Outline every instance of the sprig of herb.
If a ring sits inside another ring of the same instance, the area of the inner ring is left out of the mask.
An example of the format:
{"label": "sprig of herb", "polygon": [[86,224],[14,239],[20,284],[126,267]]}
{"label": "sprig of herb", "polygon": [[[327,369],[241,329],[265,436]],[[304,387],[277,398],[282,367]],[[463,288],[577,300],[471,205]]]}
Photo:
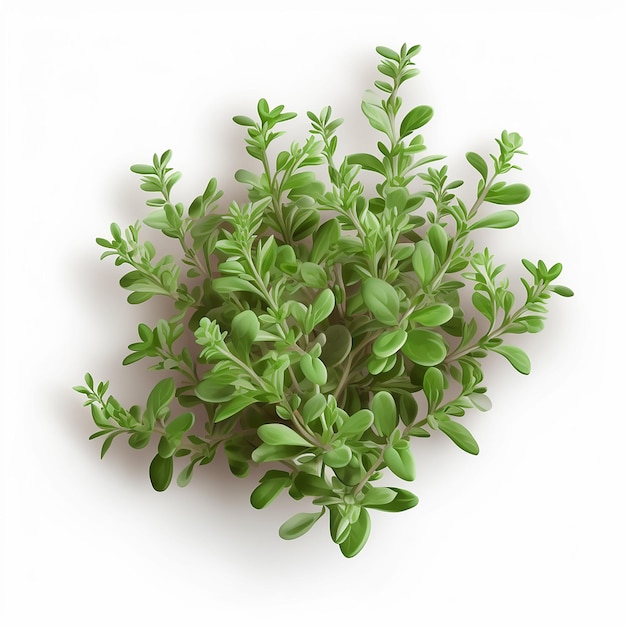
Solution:
{"label": "sprig of herb", "polygon": [[[150,196],[144,225],[180,242],[181,259],[168,255],[158,259],[155,244],[140,239],[142,225],[111,226],[111,239],[96,240],[118,264],[131,267],[119,282],[134,305],[158,295],[172,300],[173,314],[152,327],[141,323],[124,365],[147,359],[153,369],[170,371],[150,392],[145,407],[124,408],[108,391],[108,382],[95,383],[90,373],[76,390],[85,395],[105,454],[115,437],[125,433],[132,448],[157,445],[149,473],[153,488],[163,492],[172,482],[176,457],[186,458],[176,480],[181,487],[189,483],[196,467],[210,463],[221,446],[233,473],[244,478],[253,464],[268,468],[250,497],[254,508],[264,508],[285,491],[296,500],[307,498],[315,511],[299,513],[280,526],[279,535],[287,540],[303,535],[327,512],[332,539],[348,558],[359,553],[370,534],[370,510],[402,511],[415,506],[419,499],[407,489],[379,486],[386,469],[407,482],[415,479],[415,462],[409,441],[438,429],[469,454],[478,454],[478,443],[460,420],[468,409],[490,409],[483,380],[483,359],[494,351],[524,375],[530,372],[530,360],[522,349],[508,342],[508,335],[542,330],[550,295],[573,296],[569,288],[554,284],[563,268],[523,260],[525,301],[519,304],[489,249],[475,253],[471,233],[482,228],[501,229],[515,226],[520,218],[514,210],[485,211],[484,204],[513,205],[524,202],[531,194],[527,186],[503,180],[524,153],[520,134],[503,131],[489,160],[472,151],[465,156],[479,176],[475,194],[458,195],[463,181],[450,179],[447,165],[432,166],[445,157],[428,154],[420,130],[433,116],[432,108],[421,104],[406,111],[399,95],[401,85],[418,73],[412,60],[421,48],[403,46],[398,52],[379,46],[381,78],[366,95],[361,108],[370,125],[382,134],[375,154],[359,153],[337,159],[339,119],[333,119],[331,106],[308,116],[312,124],[309,136],[278,151],[268,150],[284,133],[283,124],[297,115],[259,100],[256,118],[237,116],[233,120],[246,129],[247,152],[259,163],[255,170],[238,170],[234,177],[248,188],[249,202],[220,208],[221,193],[214,178],[188,208],[171,198],[180,174],[169,167],[171,152],[155,155],[152,164],[131,166]],[[363,169],[380,176],[373,197],[367,197],[359,177]],[[465,306],[460,294],[471,286],[471,307]]]}

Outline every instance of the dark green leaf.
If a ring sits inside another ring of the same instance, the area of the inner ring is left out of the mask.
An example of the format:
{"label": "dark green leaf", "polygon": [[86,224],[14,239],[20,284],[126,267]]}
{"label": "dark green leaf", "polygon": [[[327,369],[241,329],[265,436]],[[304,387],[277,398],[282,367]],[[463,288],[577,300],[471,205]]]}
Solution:
{"label": "dark green leaf", "polygon": [[348,328],[342,325],[331,325],[324,332],[326,339],[326,343],[324,344],[320,358],[328,368],[336,366],[343,362],[350,353],[352,346],[352,337]]}
{"label": "dark green leaf", "polygon": [[171,481],[173,473],[173,457],[164,458],[157,454],[151,462],[149,470],[150,479],[153,487],[156,491],[163,491],[167,489]]}
{"label": "dark green leaf", "polygon": [[261,509],[265,507],[275,500],[285,488],[289,486],[290,482],[290,477],[288,473],[274,471],[275,474],[281,474],[281,475],[266,479],[265,476],[261,481],[260,485],[254,489],[250,497],[250,501],[252,506],[257,509]]}
{"label": "dark green leaf", "polygon": [[404,119],[402,121],[400,127],[400,137],[403,138],[407,136],[412,132],[423,126],[432,119],[434,112],[432,107],[422,105],[415,108],[408,112]]}

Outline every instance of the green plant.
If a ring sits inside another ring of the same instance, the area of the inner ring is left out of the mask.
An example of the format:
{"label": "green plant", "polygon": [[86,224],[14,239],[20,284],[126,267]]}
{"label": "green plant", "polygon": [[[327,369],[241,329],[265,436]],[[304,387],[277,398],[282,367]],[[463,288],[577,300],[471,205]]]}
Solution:
{"label": "green plant", "polygon": [[[247,130],[247,152],[261,164],[258,171],[239,170],[234,177],[248,188],[249,202],[219,211],[220,192],[214,178],[188,208],[172,199],[172,188],[181,175],[169,167],[171,151],[131,170],[142,176],[141,188],[152,194],[145,225],[179,241],[182,251],[180,262],[169,255],[158,259],[153,243],[140,240],[139,222],[123,231],[116,223],[111,226],[111,239],[96,240],[115,261],[132,269],[119,280],[134,305],[159,294],[173,300],[173,315],[152,327],[141,323],[124,365],[151,359],[151,368],[172,373],[155,385],[144,406],[125,408],[107,393],[108,383],[95,384],[90,374],[76,390],[86,396],[105,454],[114,438],[125,433],[132,448],[142,448],[159,440],[148,474],[155,490],[166,490],[173,478],[175,458],[185,459],[176,481],[181,486],[188,484],[196,467],[210,463],[221,445],[234,475],[246,477],[251,464],[269,467],[250,496],[253,507],[262,509],[286,489],[294,499],[311,498],[316,511],[299,513],[280,526],[281,538],[298,538],[328,511],[331,536],[348,558],[360,552],[370,533],[369,509],[398,512],[416,506],[418,497],[403,488],[378,486],[386,469],[407,482],[415,479],[415,464],[409,441],[439,429],[467,453],[478,454],[478,443],[459,419],[470,409],[489,410],[481,362],[491,351],[500,354],[524,375],[531,371],[527,354],[504,340],[505,335],[541,331],[550,295],[572,296],[570,289],[553,284],[562,266],[521,261],[530,276],[521,279],[526,298],[519,304],[489,250],[474,252],[473,230],[510,228],[518,222],[517,212],[508,209],[482,213],[483,204],[512,205],[526,201],[530,192],[527,186],[502,180],[523,150],[519,134],[503,131],[490,161],[471,151],[465,156],[478,174],[477,189],[467,204],[457,193],[463,181],[450,179],[447,166],[429,166],[445,157],[425,154],[424,137],[416,132],[432,118],[432,108],[422,105],[401,113],[400,85],[418,73],[411,60],[421,48],[403,46],[399,52],[379,46],[381,78],[363,101],[362,110],[371,126],[382,134],[377,155],[361,152],[336,161],[338,120],[329,107],[308,116],[312,126],[307,140],[274,151],[282,124],[296,116],[260,99],[256,119],[239,115],[233,120]],[[359,178],[362,170],[372,171],[379,181],[369,199]],[[313,170],[321,166],[328,174],[324,183]],[[464,293],[470,298],[473,306],[462,306]]]}

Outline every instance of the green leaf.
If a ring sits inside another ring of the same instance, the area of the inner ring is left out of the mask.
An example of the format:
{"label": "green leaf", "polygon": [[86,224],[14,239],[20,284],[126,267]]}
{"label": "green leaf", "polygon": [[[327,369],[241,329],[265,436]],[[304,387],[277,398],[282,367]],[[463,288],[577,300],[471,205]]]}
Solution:
{"label": "green leaf", "polygon": [[401,479],[408,481],[413,481],[416,475],[415,460],[409,448],[405,448],[387,447],[383,454],[384,461],[392,472]]}
{"label": "green leaf", "polygon": [[256,314],[250,310],[244,310],[238,314],[233,318],[230,333],[230,338],[238,354],[247,358],[253,343],[258,335],[260,328],[259,321]]}
{"label": "green leaf", "polygon": [[377,46],[376,49],[377,53],[386,58],[396,62],[400,62],[400,58],[398,54],[390,48],[383,46]]}
{"label": "green leaf", "polygon": [[320,293],[311,305],[312,309],[312,314],[315,326],[319,325],[320,323],[328,318],[334,310],[335,304],[335,297],[331,289],[326,288]]}
{"label": "green leaf", "polygon": [[380,106],[366,101],[363,101],[361,105],[361,109],[372,127],[373,128],[382,132],[389,137],[393,137],[393,131],[386,113],[384,111]]}
{"label": "green leaf", "polygon": [[251,457],[255,463],[259,463],[275,461],[280,461],[298,456],[303,453],[303,446],[279,446],[263,443],[252,452]]}
{"label": "green leaf", "polygon": [[514,210],[503,210],[505,211],[500,211],[481,219],[470,225],[469,230],[475,230],[481,228],[505,229],[515,226],[519,221],[519,216]]}
{"label": "green leaf", "polygon": [[393,500],[386,504],[367,504],[368,508],[390,512],[399,512],[407,510],[416,506],[419,501],[417,497],[409,491],[401,488],[391,487],[390,490],[396,494]]}
{"label": "green leaf", "polygon": [[388,504],[395,499],[397,494],[391,489],[384,487],[374,487],[369,489],[360,503],[362,506],[374,508],[377,506]]}
{"label": "green leaf", "polygon": [[365,508],[361,508],[360,514],[356,523],[350,525],[349,529],[349,533],[346,539],[340,543],[340,549],[344,557],[351,558],[357,555],[364,547],[369,537],[371,529],[371,522],[369,514]]}
{"label": "green leaf", "polygon": [[431,225],[427,232],[427,238],[434,252],[440,263],[442,263],[447,259],[448,243],[448,236],[444,228],[439,224],[436,223]]}
{"label": "green leaf", "polygon": [[337,218],[332,218],[319,226],[317,230],[312,237],[312,243],[310,257],[310,261],[314,263],[318,263],[328,254],[338,241],[341,235],[341,230]]}
{"label": "green leaf", "polygon": [[443,361],[447,354],[447,346],[443,338],[438,333],[424,329],[415,329],[408,332],[406,341],[402,348],[402,352],[412,361],[420,365],[429,366],[437,365]]}
{"label": "green leaf", "polygon": [[408,191],[403,187],[389,187],[385,199],[385,207],[390,210],[396,209],[400,213],[404,212],[409,198]]}
{"label": "green leaf", "polygon": [[177,436],[183,434],[192,428],[195,418],[194,414],[189,411],[178,416],[166,425],[165,431],[168,436]]}
{"label": "green leaf", "polygon": [[342,444],[335,448],[324,453],[322,457],[325,464],[333,468],[343,468],[349,463],[352,458],[352,452],[351,448],[344,444]]}
{"label": "green leaf", "polygon": [[261,295],[257,288],[245,279],[233,276],[227,276],[225,277],[215,278],[212,282],[212,288],[218,293],[227,295],[231,292],[247,292],[259,295]]}
{"label": "green leaf", "polygon": [[372,346],[372,350],[375,355],[380,358],[386,358],[398,352],[404,344],[406,340],[407,334],[405,330],[401,329],[395,329],[383,333],[377,338]]}
{"label": "green leaf", "polygon": [[427,240],[421,240],[415,244],[415,250],[412,257],[412,262],[414,270],[420,280],[421,284],[426,288],[436,273],[435,256],[432,246]]}
{"label": "green leaf", "polygon": [[373,171],[385,176],[386,172],[383,164],[379,159],[372,155],[364,153],[359,153],[357,154],[353,154],[347,157],[348,163],[351,165],[360,165],[364,170]]}
{"label": "green leaf", "polygon": [[152,175],[156,174],[154,167],[149,165],[135,164],[130,167],[130,170],[134,173],[145,175]]}
{"label": "green leaf", "polygon": [[227,419],[239,413],[244,409],[257,402],[256,396],[249,392],[238,395],[227,401],[222,403],[216,412],[214,418],[214,422],[218,423]]}
{"label": "green leaf", "polygon": [[423,390],[428,402],[429,412],[431,414],[437,409],[443,398],[445,386],[443,373],[437,367],[429,367],[424,374],[423,383]]}
{"label": "green leaf", "polygon": [[492,408],[492,404],[490,399],[483,393],[469,393],[468,398],[477,409],[481,411],[487,411]]}
{"label": "green leaf", "polygon": [[489,190],[485,198],[485,201],[501,205],[510,205],[523,203],[530,195],[530,190],[526,185],[520,184],[513,184],[500,187],[496,185]]}
{"label": "green leaf", "polygon": [[149,473],[151,484],[155,490],[161,492],[167,489],[171,481],[173,473],[173,457],[164,458],[157,454],[152,461],[149,468]]}
{"label": "green leaf", "polygon": [[374,417],[374,424],[378,433],[384,437],[389,437],[398,425],[398,413],[394,398],[388,391],[380,391],[374,395],[372,402],[372,410]]}
{"label": "green leaf", "polygon": [[553,285],[555,286],[551,286],[551,290],[558,295],[562,296],[563,297],[571,297],[575,294],[574,293],[571,289],[565,286],[557,285]]}
{"label": "green leaf", "polygon": [[304,403],[301,412],[303,418],[306,424],[308,424],[319,417],[325,410],[327,403],[326,399],[322,393],[316,393]]}
{"label": "green leaf", "polygon": [[186,466],[179,474],[176,481],[178,486],[182,488],[188,485],[192,479],[193,471],[197,462],[198,461],[194,461]]}
{"label": "green leaf", "polygon": [[426,327],[436,327],[441,326],[449,321],[452,317],[454,313],[453,308],[446,304],[435,304],[426,307],[413,313],[410,317],[411,321],[414,321]]}
{"label": "green leaf", "polygon": [[298,513],[282,524],[279,530],[279,535],[282,539],[291,540],[301,536],[308,532],[324,513],[324,508],[319,513]]}
{"label": "green leaf", "polygon": [[323,268],[316,264],[311,262],[304,262],[301,267],[301,276],[304,283],[309,286],[320,289],[326,288],[328,285],[328,278],[326,273]]}
{"label": "green leaf", "polygon": [[476,291],[472,294],[472,302],[476,309],[489,320],[492,321],[494,320],[494,308],[491,302],[487,296],[480,292]]}
{"label": "green leaf", "polygon": [[334,367],[338,365],[344,361],[350,353],[352,348],[352,337],[348,328],[342,325],[331,325],[323,332],[326,338],[326,342],[322,348],[322,352],[320,356],[327,368]]}
{"label": "green leaf", "polygon": [[293,446],[310,447],[310,443],[288,426],[284,424],[262,424],[257,430],[258,435],[263,442],[275,446]]}
{"label": "green leaf", "polygon": [[171,439],[165,436],[162,436],[159,441],[158,446],[158,455],[164,458],[168,458],[173,456],[176,451],[179,444],[179,441]]}
{"label": "green leaf", "polygon": [[423,126],[432,119],[434,112],[432,107],[423,105],[415,108],[408,112],[404,119],[402,121],[400,127],[400,138],[404,138],[414,131]]}
{"label": "green leaf", "polygon": [[361,409],[346,419],[338,432],[338,435],[343,438],[350,439],[354,437],[359,437],[372,426],[374,419],[373,413],[368,409]]}
{"label": "green leaf", "polygon": [[326,384],[328,375],[326,368],[323,363],[319,358],[313,357],[310,354],[306,353],[301,356],[300,365],[302,372],[307,379],[311,382],[318,385],[322,385]]}
{"label": "green leaf", "polygon": [[378,321],[388,326],[394,326],[398,324],[399,310],[399,297],[394,287],[388,283],[378,278],[369,278],[364,281],[362,287],[361,294],[367,307]]}
{"label": "green leaf", "polygon": [[484,181],[487,182],[488,174],[488,168],[487,164],[483,158],[478,154],[474,152],[466,152],[466,158],[470,165],[476,169],[479,173]]}
{"label": "green leaf", "polygon": [[438,422],[439,431],[440,430],[445,434],[459,447],[463,450],[471,454],[476,455],[479,453],[479,448],[477,443],[474,438],[465,426],[452,420]]}
{"label": "green leaf", "polygon": [[232,398],[236,392],[236,387],[231,383],[235,381],[229,372],[219,372],[209,371],[206,376],[195,388],[195,393],[198,398],[206,402],[217,403],[221,403],[226,402]]}
{"label": "green leaf", "polygon": [[254,127],[257,123],[252,119],[246,116],[239,115],[233,117],[233,121],[237,124],[243,126]]}
{"label": "green leaf", "polygon": [[261,509],[265,507],[275,500],[286,487],[288,487],[291,481],[290,476],[287,472],[283,472],[275,470],[270,470],[261,480],[259,485],[255,488],[250,497],[250,501],[252,506],[257,509]]}
{"label": "green leaf", "polygon": [[499,353],[507,359],[516,370],[523,374],[529,374],[531,369],[530,359],[524,351],[518,347],[503,345],[491,348],[493,351]]}
{"label": "green leaf", "polygon": [[135,432],[130,435],[128,442],[130,446],[135,449],[141,449],[146,447],[150,443],[152,432]]}
{"label": "green leaf", "polygon": [[175,384],[173,378],[166,378],[168,379],[161,380],[153,389],[149,395],[147,401],[147,411],[154,416],[157,416],[165,408],[169,406],[175,395]]}

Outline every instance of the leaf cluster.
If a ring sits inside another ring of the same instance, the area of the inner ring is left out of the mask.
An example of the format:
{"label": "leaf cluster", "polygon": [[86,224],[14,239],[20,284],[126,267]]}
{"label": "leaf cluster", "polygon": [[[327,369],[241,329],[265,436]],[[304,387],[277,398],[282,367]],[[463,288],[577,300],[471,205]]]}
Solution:
{"label": "leaf cluster", "polygon": [[[433,118],[433,109],[425,104],[406,108],[399,94],[401,85],[418,73],[413,61],[420,48],[404,46],[398,51],[379,46],[381,78],[363,100],[362,111],[372,128],[381,134],[375,151],[337,156],[340,124],[329,105],[318,114],[307,112],[312,127],[304,140],[281,145],[285,124],[297,115],[260,99],[255,117],[237,116],[233,120],[245,130],[246,149],[256,166],[236,171],[235,178],[248,189],[248,203],[223,205],[215,178],[188,206],[171,198],[180,174],[170,167],[171,151],[130,169],[141,177],[141,188],[149,193],[147,218],[123,230],[113,223],[110,239],[97,239],[106,256],[128,269],[119,282],[133,305],[159,295],[172,301],[172,315],[153,326],[141,323],[124,365],[146,360],[152,369],[167,371],[142,406],[124,407],[88,374],[76,390],[86,397],[105,454],[115,437],[125,434],[132,448],[154,447],[149,474],[154,489],[164,491],[175,477],[179,486],[188,485],[197,467],[210,463],[221,448],[234,475],[245,478],[252,466],[265,468],[249,499],[260,510],[284,493],[314,509],[296,514],[279,528],[281,538],[299,538],[327,513],[331,538],[347,558],[356,555],[369,539],[371,510],[398,512],[414,507],[419,499],[407,489],[380,485],[388,471],[405,482],[417,478],[413,439],[441,433],[464,451],[476,455],[480,447],[462,420],[467,410],[491,408],[483,378],[484,359],[493,352],[524,374],[530,373],[530,359],[509,337],[542,330],[550,296],[572,296],[571,289],[555,284],[562,266],[523,260],[525,298],[519,303],[489,249],[475,252],[472,237],[475,230],[513,228],[520,218],[515,210],[490,207],[518,205],[530,197],[528,186],[505,180],[523,153],[520,134],[503,131],[491,156],[468,151],[466,159],[476,172],[475,191],[459,194],[464,182],[452,178],[442,155],[428,154],[421,129]],[[181,254],[158,257],[152,237],[142,238],[144,226],[180,243]],[[360,178],[363,169],[378,176],[374,193],[368,195]]]}

